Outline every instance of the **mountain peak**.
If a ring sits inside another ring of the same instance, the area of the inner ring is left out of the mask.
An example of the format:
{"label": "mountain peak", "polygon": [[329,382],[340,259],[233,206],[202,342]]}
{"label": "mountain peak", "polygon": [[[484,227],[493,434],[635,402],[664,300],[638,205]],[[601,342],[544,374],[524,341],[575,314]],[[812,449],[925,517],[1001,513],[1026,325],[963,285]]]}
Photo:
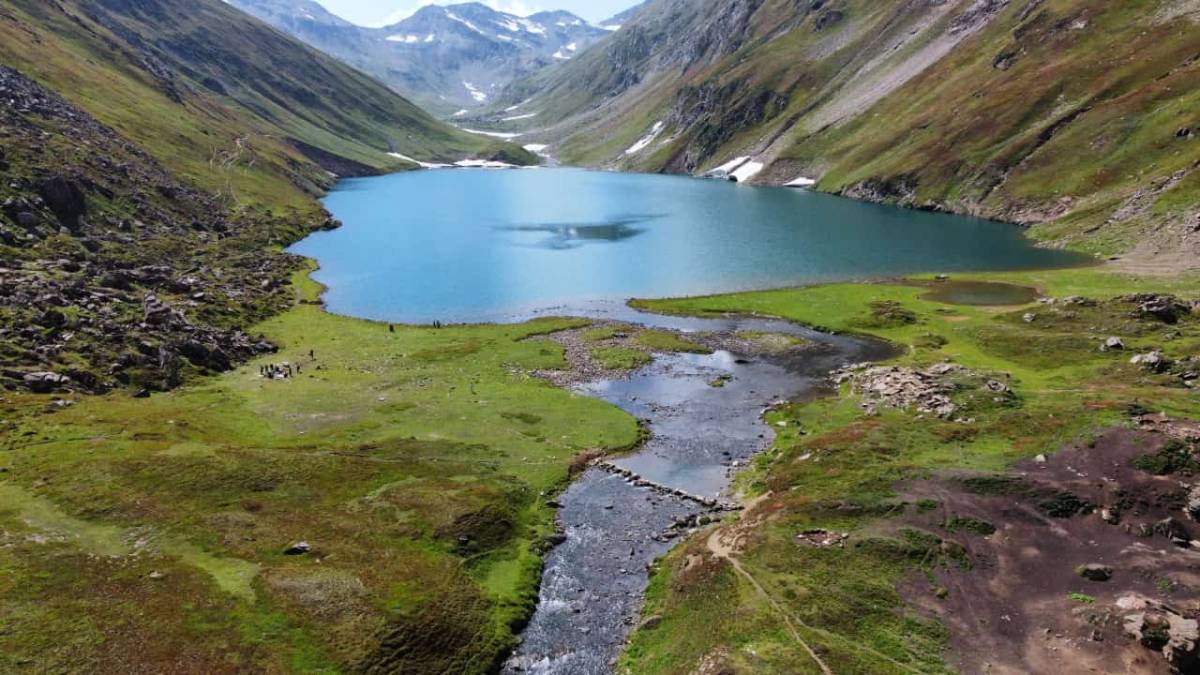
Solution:
{"label": "mountain peak", "polygon": [[589,46],[608,35],[609,30],[594,26],[575,14],[564,10],[544,11],[528,16],[499,11],[477,1],[446,5],[426,5],[404,19],[378,29],[351,25],[326,12],[313,0],[227,0],[231,3],[322,50],[375,75],[397,90],[444,116],[486,105],[510,83],[556,63],[572,60]]}
{"label": "mountain peak", "polygon": [[284,22],[295,24],[304,23],[323,26],[352,27],[353,24],[330,12],[322,5],[314,0],[225,0],[231,4],[271,23],[277,24]]}

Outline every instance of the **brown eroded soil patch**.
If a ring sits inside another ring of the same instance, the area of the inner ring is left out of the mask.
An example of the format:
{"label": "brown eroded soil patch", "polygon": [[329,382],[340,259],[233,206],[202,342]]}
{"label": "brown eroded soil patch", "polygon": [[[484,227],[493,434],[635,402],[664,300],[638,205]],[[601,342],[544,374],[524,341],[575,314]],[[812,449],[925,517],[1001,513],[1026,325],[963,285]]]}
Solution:
{"label": "brown eroded soil patch", "polygon": [[[967,673],[1171,673],[1163,656],[1126,635],[1121,625],[1128,612],[1116,606],[1118,598],[1133,592],[1169,605],[1190,619],[1200,614],[1200,551],[1155,532],[1155,524],[1172,517],[1193,538],[1200,536],[1200,527],[1184,514],[1189,483],[1196,479],[1181,475],[1157,476],[1134,467],[1134,459],[1163,449],[1170,436],[1156,432],[1113,429],[1088,444],[1071,445],[1043,461],[1030,460],[1017,465],[1010,473],[997,476],[958,475],[901,484],[903,497],[918,504],[916,514],[904,517],[904,527],[917,527],[964,546],[965,564],[936,569],[927,577],[913,578],[901,590],[908,600],[942,620],[950,631],[950,663]],[[1090,563],[1110,566],[1111,580],[1093,581],[1081,577],[1076,568]]]}

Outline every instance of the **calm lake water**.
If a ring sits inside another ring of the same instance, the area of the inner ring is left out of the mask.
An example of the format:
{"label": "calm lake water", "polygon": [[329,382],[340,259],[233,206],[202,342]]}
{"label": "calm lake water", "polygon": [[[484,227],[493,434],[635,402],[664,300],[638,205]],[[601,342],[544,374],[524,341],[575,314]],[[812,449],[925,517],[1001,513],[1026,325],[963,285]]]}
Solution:
{"label": "calm lake water", "polygon": [[345,224],[339,231],[316,233],[293,247],[295,252],[318,259],[322,269],[314,276],[329,287],[325,300],[335,313],[399,322],[520,320],[544,311],[565,310],[631,298],[690,295],[889,276],[918,272],[1044,268],[1082,263],[1081,256],[1031,247],[1015,225],[873,205],[801,190],[756,187],[683,177],[593,172],[573,169],[533,170],[431,170],[344,181],[325,200],[326,207]]}

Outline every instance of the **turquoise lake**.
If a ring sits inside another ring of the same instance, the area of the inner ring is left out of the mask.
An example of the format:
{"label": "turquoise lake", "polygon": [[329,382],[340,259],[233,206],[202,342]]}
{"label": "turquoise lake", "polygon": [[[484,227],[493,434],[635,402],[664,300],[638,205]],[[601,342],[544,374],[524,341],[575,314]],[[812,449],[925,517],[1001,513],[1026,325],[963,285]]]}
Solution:
{"label": "turquoise lake", "polygon": [[324,298],[334,313],[399,322],[507,321],[622,302],[627,298],[692,295],[845,280],[876,279],[911,273],[1046,268],[1083,264],[1083,256],[1032,247],[1015,225],[869,204],[803,190],[757,187],[684,177],[596,172],[573,169],[533,170],[430,170],[342,181],[323,203],[345,225],[336,231],[316,233],[292,247],[294,252],[317,259],[322,269],[313,276],[330,288]]}

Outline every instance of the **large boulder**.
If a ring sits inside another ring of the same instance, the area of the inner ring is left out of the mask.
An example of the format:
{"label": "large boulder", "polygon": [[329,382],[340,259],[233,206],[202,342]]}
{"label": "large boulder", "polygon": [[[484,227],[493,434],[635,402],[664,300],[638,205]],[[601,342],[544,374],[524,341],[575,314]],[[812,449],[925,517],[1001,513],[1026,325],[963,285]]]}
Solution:
{"label": "large boulder", "polygon": [[67,388],[71,383],[71,378],[67,376],[52,372],[43,371],[25,374],[23,377],[23,384],[35,393],[49,393]]}
{"label": "large boulder", "polygon": [[153,294],[147,294],[143,300],[144,319],[145,323],[152,326],[188,326],[188,321],[183,314],[158,298]]}
{"label": "large boulder", "polygon": [[180,344],[179,353],[195,366],[207,368],[220,372],[225,372],[233,368],[230,358],[221,348],[215,345],[203,343],[197,340],[187,340]]}
{"label": "large boulder", "polygon": [[1101,582],[1110,580],[1113,574],[1113,570],[1111,566],[1095,563],[1082,565],[1077,569],[1077,573],[1082,577],[1091,581]]}
{"label": "large boulder", "polygon": [[38,325],[48,328],[59,328],[63,326],[67,323],[67,318],[62,312],[55,309],[47,309],[37,320]]}
{"label": "large boulder", "polygon": [[306,541],[301,541],[289,545],[284,551],[284,555],[293,556],[306,555],[312,551],[312,546]]}
{"label": "large boulder", "polygon": [[41,219],[34,213],[30,211],[21,211],[16,214],[15,219],[18,225],[28,231],[38,227],[41,223]]}
{"label": "large boulder", "polygon": [[1129,295],[1127,299],[1138,304],[1137,317],[1145,319],[1155,319],[1167,324],[1176,324],[1181,317],[1191,313],[1191,306],[1173,295],[1144,294]]}
{"label": "large boulder", "polygon": [[99,283],[102,287],[125,291],[133,290],[132,277],[126,272],[122,270],[111,270],[102,274],[99,279]]}
{"label": "large boulder", "polygon": [[1183,524],[1174,518],[1169,517],[1156,522],[1153,527],[1153,532],[1172,541],[1176,545],[1182,547],[1189,547],[1192,540],[1191,534]]}
{"label": "large boulder", "polygon": [[1192,486],[1189,490],[1186,507],[1186,511],[1189,517],[1194,521],[1200,521],[1200,484]]}
{"label": "large boulder", "polygon": [[61,224],[73,230],[78,229],[81,219],[87,212],[86,200],[83,191],[77,183],[61,176],[57,176],[44,181],[38,186],[38,192],[48,207],[55,215]]}
{"label": "large boulder", "polygon": [[1135,356],[1130,359],[1131,364],[1140,366],[1144,369],[1154,373],[1162,373],[1169,367],[1170,361],[1164,356],[1162,352],[1157,350],[1146,354],[1140,354]]}
{"label": "large boulder", "polygon": [[169,280],[172,274],[171,268],[167,266],[157,265],[149,265],[135,268],[127,274],[139,283],[147,285],[159,285]]}
{"label": "large boulder", "polygon": [[1117,608],[1130,612],[1124,616],[1123,626],[1126,632],[1145,648],[1160,652],[1173,673],[1200,673],[1200,625],[1196,620],[1186,618],[1173,608],[1140,595],[1130,594],[1117,599]]}

